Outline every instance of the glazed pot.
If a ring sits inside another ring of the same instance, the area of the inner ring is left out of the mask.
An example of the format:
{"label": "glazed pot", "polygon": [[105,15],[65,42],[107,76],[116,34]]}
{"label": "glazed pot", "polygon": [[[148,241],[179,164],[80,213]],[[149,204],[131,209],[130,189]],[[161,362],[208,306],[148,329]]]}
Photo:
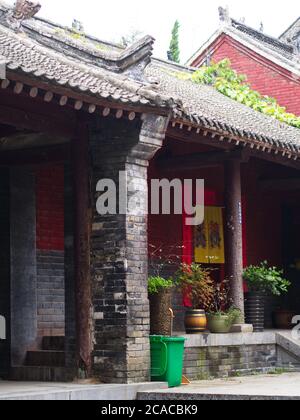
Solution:
{"label": "glazed pot", "polygon": [[194,334],[203,333],[207,328],[207,318],[204,310],[188,309],[186,312],[185,319],[185,323],[186,333],[189,334]]}
{"label": "glazed pot", "polygon": [[245,306],[246,324],[252,324],[255,332],[263,332],[265,323],[265,293],[261,292],[248,292],[245,297]]}
{"label": "glazed pot", "polygon": [[164,289],[158,293],[149,296],[150,306],[150,330],[152,335],[171,336],[171,320],[169,310],[172,306],[172,289]]}
{"label": "glazed pot", "polygon": [[286,310],[278,310],[273,313],[273,319],[274,327],[278,329],[286,330],[294,328],[293,327],[292,321],[295,314],[296,313]]}
{"label": "glazed pot", "polygon": [[232,325],[229,316],[225,315],[209,314],[208,316],[207,314],[208,327],[209,331],[214,334],[226,334],[230,332]]}

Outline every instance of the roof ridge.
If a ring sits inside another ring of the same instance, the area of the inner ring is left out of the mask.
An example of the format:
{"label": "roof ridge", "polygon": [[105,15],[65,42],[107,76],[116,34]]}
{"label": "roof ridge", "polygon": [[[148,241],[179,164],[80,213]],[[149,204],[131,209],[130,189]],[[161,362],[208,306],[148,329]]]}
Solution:
{"label": "roof ridge", "polygon": [[285,42],[282,41],[277,38],[270,35],[264,33],[254,28],[253,27],[240,22],[234,19],[232,19],[232,23],[234,28],[242,32],[244,32],[239,28],[245,28],[258,35],[259,37],[271,40],[274,43],[279,44],[281,48],[286,49],[286,51],[293,53],[293,47]]}
{"label": "roof ridge", "polygon": [[[89,64],[99,61],[100,66],[110,71],[119,73],[126,72],[131,74],[133,78],[140,81],[144,80],[143,70],[150,61],[153,49],[154,38],[148,35],[145,36],[125,49],[96,39],[88,36],[84,33],[79,32],[73,29],[52,23],[43,19],[34,17],[20,22],[21,29],[27,33],[30,37],[36,39],[39,43],[70,56],[78,56],[80,53],[82,60]],[[0,17],[0,22],[9,27],[17,32],[19,28],[13,26],[7,18],[14,9],[4,6],[0,8],[4,12]],[[115,50],[109,51],[100,47],[103,45],[112,46]],[[90,45],[84,42],[90,40]],[[99,45],[95,45],[98,41]]]}

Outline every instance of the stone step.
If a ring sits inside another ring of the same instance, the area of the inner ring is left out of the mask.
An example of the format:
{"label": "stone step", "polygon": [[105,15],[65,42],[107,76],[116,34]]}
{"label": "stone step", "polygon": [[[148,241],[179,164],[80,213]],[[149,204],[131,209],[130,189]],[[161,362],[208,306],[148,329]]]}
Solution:
{"label": "stone step", "polygon": [[44,351],[31,351],[27,352],[26,361],[24,365],[34,367],[32,366],[43,367],[64,367],[65,365],[65,352],[63,351],[48,351],[42,350]]}
{"label": "stone step", "polygon": [[51,351],[64,351],[65,349],[65,337],[63,336],[44,336],[42,340],[42,350]]}
{"label": "stone step", "polygon": [[74,372],[67,369],[63,367],[42,367],[32,366],[30,367],[25,366],[19,367],[11,368],[10,375],[10,381],[43,382],[72,382],[75,376]]}

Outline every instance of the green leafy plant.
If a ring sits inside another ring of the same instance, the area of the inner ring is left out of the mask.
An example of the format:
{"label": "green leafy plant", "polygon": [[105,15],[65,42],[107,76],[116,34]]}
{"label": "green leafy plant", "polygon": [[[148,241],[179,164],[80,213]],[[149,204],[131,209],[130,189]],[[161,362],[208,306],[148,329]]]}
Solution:
{"label": "green leafy plant", "polygon": [[174,284],[173,279],[166,279],[162,277],[158,276],[150,277],[149,276],[148,283],[148,291],[150,295],[158,294],[159,293],[164,290],[173,288]]}
{"label": "green leafy plant", "polygon": [[241,311],[233,306],[232,305],[232,300],[230,296],[230,282],[226,279],[220,283],[214,283],[213,298],[211,304],[208,310],[208,315],[212,315],[215,317],[221,318],[225,316],[228,317],[226,323],[228,326],[233,324],[237,320],[241,317]]}
{"label": "green leafy plant", "polygon": [[189,80],[197,84],[202,84],[214,86],[220,93],[249,107],[255,110],[296,128],[300,128],[300,118],[293,114],[287,112],[285,107],[280,106],[275,99],[268,96],[264,96],[252,89],[249,83],[247,83],[247,76],[239,74],[231,67],[231,63],[229,59],[225,59],[217,63],[214,63],[209,66],[204,66],[197,70],[192,74],[180,74],[178,77],[182,79]]}
{"label": "green leafy plant", "polygon": [[270,267],[267,261],[263,261],[260,265],[256,266],[251,266],[247,267],[244,271],[243,276],[247,284],[249,291],[270,293],[276,296],[280,296],[285,293],[287,293],[291,283],[283,277],[283,271],[275,267]]}
{"label": "green leafy plant", "polygon": [[199,309],[208,310],[212,302],[213,298],[214,289],[214,285],[213,281],[211,277],[211,270],[203,267],[202,265],[193,263],[194,264],[181,264],[179,269],[175,275],[175,283],[180,289],[183,295],[185,295],[191,302],[194,309]]}

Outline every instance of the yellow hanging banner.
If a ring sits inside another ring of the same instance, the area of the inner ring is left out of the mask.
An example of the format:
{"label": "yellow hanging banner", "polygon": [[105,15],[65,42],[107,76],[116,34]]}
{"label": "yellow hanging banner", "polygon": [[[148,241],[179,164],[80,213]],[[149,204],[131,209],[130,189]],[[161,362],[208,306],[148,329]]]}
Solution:
{"label": "yellow hanging banner", "polygon": [[224,234],[223,215],[222,208],[218,207],[205,207],[205,219],[203,224],[195,227],[195,263],[212,264],[225,264],[225,255]]}

